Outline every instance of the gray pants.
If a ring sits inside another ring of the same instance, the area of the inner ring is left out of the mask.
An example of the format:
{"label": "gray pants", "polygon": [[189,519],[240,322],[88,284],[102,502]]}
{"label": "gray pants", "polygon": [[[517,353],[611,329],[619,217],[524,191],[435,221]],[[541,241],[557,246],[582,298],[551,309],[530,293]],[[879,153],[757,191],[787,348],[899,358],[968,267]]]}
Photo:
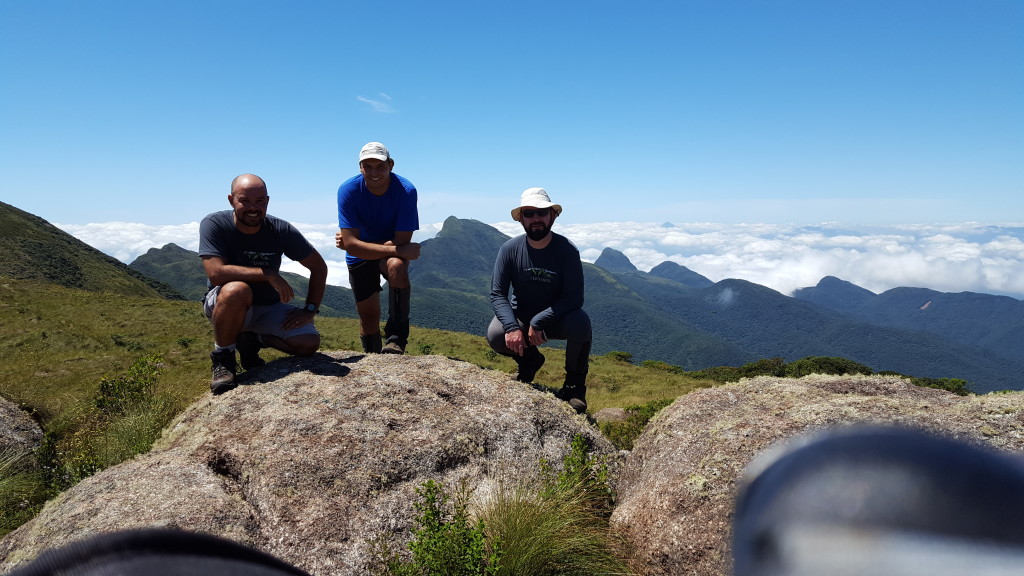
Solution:
{"label": "gray pants", "polygon": [[[588,362],[592,344],[592,328],[590,319],[584,310],[579,309],[569,313],[545,329],[545,334],[549,340],[566,340],[566,347],[565,368],[567,375],[573,374],[583,376],[587,374],[589,369]],[[487,331],[487,341],[491,348],[496,352],[505,356],[514,357],[513,352],[506,347],[504,338],[505,330],[496,317],[491,322]],[[528,325],[520,319],[519,324],[524,330],[528,329]]]}

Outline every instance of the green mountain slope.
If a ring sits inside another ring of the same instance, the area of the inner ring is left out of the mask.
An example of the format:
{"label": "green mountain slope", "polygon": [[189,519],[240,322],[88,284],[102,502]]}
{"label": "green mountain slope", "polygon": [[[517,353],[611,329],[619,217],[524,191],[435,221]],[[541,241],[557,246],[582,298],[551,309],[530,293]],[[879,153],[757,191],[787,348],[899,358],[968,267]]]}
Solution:
{"label": "green mountain slope", "polygon": [[1024,302],[1010,297],[970,292],[944,293],[924,288],[901,287],[891,289],[877,295],[847,282],[831,277],[825,277],[816,286],[797,290],[793,297],[838,311],[857,321],[896,329],[922,331],[969,346],[977,346],[1018,361],[1024,361],[1024,347],[1019,345],[1024,338]]}
{"label": "green mountain slope", "polygon": [[181,295],[170,286],[146,276],[69,235],[42,219],[0,201],[0,275],[17,279],[38,281],[95,292],[109,292],[126,295],[182,299]]}

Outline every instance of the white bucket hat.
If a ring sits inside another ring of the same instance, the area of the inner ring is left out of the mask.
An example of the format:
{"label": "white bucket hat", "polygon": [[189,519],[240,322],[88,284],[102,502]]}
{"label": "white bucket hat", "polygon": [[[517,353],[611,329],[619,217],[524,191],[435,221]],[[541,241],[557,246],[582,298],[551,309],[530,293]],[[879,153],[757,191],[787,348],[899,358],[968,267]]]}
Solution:
{"label": "white bucket hat", "polygon": [[359,162],[368,159],[376,159],[382,161],[386,161],[391,158],[388,150],[381,142],[369,142],[361,150],[359,156]]}
{"label": "white bucket hat", "polygon": [[511,214],[514,221],[521,221],[521,212],[523,207],[544,208],[549,208],[553,210],[556,216],[560,215],[562,211],[561,205],[552,203],[545,189],[537,187],[527,189],[522,193],[519,207],[512,209]]}

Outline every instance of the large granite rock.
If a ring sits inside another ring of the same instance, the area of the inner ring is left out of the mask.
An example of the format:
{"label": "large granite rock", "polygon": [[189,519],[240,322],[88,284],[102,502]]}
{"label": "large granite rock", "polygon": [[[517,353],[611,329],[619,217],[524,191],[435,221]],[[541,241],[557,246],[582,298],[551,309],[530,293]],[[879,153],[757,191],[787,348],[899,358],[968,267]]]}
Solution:
{"label": "large granite rock", "polygon": [[809,432],[864,422],[906,425],[1009,451],[1024,450],[1024,393],[1009,393],[962,397],[944,391],[918,387],[898,378],[877,376],[814,376],[797,379],[760,378],[690,393],[662,411],[645,430],[624,462],[616,485],[619,501],[612,517],[612,526],[625,536],[636,552],[635,568],[638,574],[720,576],[731,574],[731,536],[737,481],[748,462],[771,446]]}
{"label": "large granite rock", "polygon": [[539,392],[500,373],[438,356],[364,356],[349,352],[330,352],[307,359],[280,359],[254,373],[259,380],[216,397],[208,395],[181,414],[166,430],[151,452],[90,477],[48,503],[38,516],[0,541],[0,570],[6,571],[31,559],[41,551],[105,531],[146,526],[173,527],[219,535],[262,550],[317,575],[364,574],[371,555],[370,540],[386,532],[407,539],[414,516],[415,488],[429,478],[454,486],[464,479],[482,498],[503,476],[525,477],[537,470],[542,459],[559,466],[575,434],[584,434],[598,454],[614,454],[614,449],[588,422],[550,394]]}

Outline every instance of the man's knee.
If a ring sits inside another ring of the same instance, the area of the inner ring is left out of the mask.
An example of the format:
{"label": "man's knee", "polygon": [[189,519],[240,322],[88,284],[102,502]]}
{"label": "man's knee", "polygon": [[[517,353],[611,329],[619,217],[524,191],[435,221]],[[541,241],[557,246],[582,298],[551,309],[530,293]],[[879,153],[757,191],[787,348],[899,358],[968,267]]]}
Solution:
{"label": "man's knee", "polygon": [[592,325],[589,317],[585,311],[579,309],[565,316],[562,325],[562,329],[566,336],[566,340],[573,340],[583,342],[587,342],[592,340]]}
{"label": "man's knee", "polygon": [[311,356],[319,350],[321,339],[319,335],[301,335],[286,340],[292,349],[291,353],[296,356],[301,356],[306,357]]}
{"label": "man's knee", "polygon": [[222,285],[217,294],[215,307],[236,307],[240,306],[247,308],[251,306],[253,297],[252,289],[247,283],[235,281]]}
{"label": "man's knee", "polygon": [[400,288],[404,288],[409,286],[409,280],[408,275],[409,265],[408,261],[398,258],[389,258],[386,262],[384,268],[385,275],[387,278],[389,286]]}

